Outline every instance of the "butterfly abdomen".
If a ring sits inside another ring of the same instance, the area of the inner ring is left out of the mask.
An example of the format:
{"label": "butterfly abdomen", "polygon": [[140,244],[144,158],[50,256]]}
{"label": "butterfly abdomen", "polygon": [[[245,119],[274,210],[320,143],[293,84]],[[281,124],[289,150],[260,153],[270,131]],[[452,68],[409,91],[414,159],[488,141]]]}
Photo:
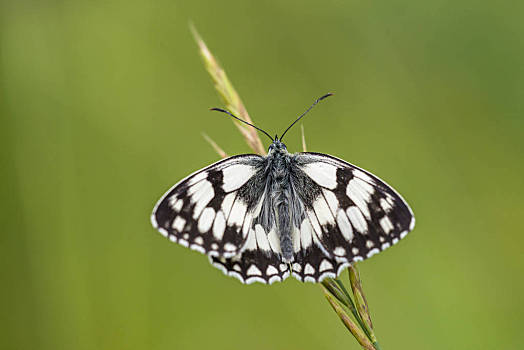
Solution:
{"label": "butterfly abdomen", "polygon": [[286,153],[277,153],[268,159],[270,164],[268,176],[270,180],[270,184],[273,210],[280,242],[280,248],[283,259],[287,262],[293,261],[293,245],[291,233],[291,220],[292,215],[291,210],[292,195],[291,186],[289,175],[290,161],[289,155]]}
{"label": "butterfly abdomen", "polygon": [[282,255],[284,260],[288,262],[292,260],[293,256],[293,245],[291,235],[290,203],[289,193],[289,185],[288,188],[280,191],[276,206],[278,221],[277,227],[280,237],[280,246]]}

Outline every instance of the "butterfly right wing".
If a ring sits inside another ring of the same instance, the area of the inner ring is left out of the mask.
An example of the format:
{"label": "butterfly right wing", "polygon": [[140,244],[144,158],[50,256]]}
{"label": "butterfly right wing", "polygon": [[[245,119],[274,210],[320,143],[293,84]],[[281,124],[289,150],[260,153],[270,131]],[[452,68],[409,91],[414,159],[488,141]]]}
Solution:
{"label": "butterfly right wing", "polygon": [[159,232],[173,241],[211,256],[230,257],[237,255],[247,239],[247,235],[252,224],[253,216],[252,203],[247,203],[239,194],[239,189],[257,173],[257,166],[264,157],[256,155],[240,155],[221,160],[192,174],[173,186],[156,204],[151,217],[152,224]]}
{"label": "butterfly right wing", "polygon": [[349,263],[366,259],[396,243],[414,228],[415,221],[413,213],[408,205],[396,191],[373,174],[335,157],[317,153],[299,153],[294,156],[300,171],[293,183],[305,206],[306,217],[294,234],[295,262],[293,266],[293,275],[303,281],[318,282],[327,277],[334,277]]}
{"label": "butterfly right wing", "polygon": [[[317,153],[305,152],[296,154],[302,164],[300,168],[321,188],[320,194],[308,212],[308,216],[324,247],[335,256],[345,257],[352,261],[368,258],[396,243],[415,227],[415,218],[411,209],[404,199],[390,186],[373,174],[333,156]],[[348,248],[343,245],[349,243],[352,251],[343,253]],[[340,255],[336,251],[338,247],[342,247]]]}

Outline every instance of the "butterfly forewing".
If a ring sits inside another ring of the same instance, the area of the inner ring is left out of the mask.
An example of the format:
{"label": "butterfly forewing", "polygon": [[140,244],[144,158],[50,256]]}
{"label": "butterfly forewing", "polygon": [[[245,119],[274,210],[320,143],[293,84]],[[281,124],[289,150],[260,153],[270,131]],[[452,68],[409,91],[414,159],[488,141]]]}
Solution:
{"label": "butterfly forewing", "polygon": [[[328,155],[316,153],[300,153],[295,155],[300,168],[322,189],[307,209],[307,218],[324,251],[329,253],[332,258],[339,262],[363,260],[383,250],[396,243],[413,229],[415,221],[411,209],[398,193],[380,179],[366,171],[337,158]],[[321,269],[318,262],[316,268]]]}
{"label": "butterfly forewing", "polygon": [[253,177],[256,171],[255,165],[262,157],[255,155],[241,155],[225,159],[211,165],[187,177],[172,187],[160,200],[155,207],[151,219],[153,225],[165,236],[178,243],[206,254],[214,256],[229,257],[237,255],[247,239],[247,234],[251,225],[252,217],[252,211],[248,209],[250,205],[239,195],[238,190]]}

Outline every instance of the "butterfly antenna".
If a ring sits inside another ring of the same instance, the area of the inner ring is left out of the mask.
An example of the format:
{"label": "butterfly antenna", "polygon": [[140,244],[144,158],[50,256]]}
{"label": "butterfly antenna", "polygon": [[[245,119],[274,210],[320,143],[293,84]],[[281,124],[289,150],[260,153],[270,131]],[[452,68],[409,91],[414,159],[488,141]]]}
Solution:
{"label": "butterfly antenna", "polygon": [[252,124],[249,123],[237,117],[230,112],[226,110],[219,108],[211,108],[210,110],[214,111],[218,111],[227,114],[232,117],[238,120],[239,121],[244,123],[260,131],[266,135],[273,141],[275,140],[265,131]]}
{"label": "butterfly antenna", "polygon": [[324,99],[328,97],[333,95],[333,93],[328,93],[317,99],[309,108],[292,123],[284,132],[280,138],[280,140],[282,140],[284,136],[290,128],[294,125],[305,115],[318,103]]}

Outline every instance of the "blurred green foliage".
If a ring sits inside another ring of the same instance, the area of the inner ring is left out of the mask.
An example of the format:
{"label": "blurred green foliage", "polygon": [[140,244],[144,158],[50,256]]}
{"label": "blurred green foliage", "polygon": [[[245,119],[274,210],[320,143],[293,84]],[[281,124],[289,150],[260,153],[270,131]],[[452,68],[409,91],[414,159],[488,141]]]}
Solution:
{"label": "blurred green foliage", "polygon": [[[397,188],[411,204],[417,217],[416,230],[397,246],[359,265],[376,330],[383,349],[517,349],[524,317],[524,220],[524,115],[524,31],[522,2],[432,1],[203,1],[21,1],[0,2],[0,151],[2,186],[1,201],[1,349],[242,349],[247,343],[251,349],[355,349],[359,348],[327,304],[318,286],[291,280],[270,287],[258,285],[245,286],[210,266],[204,256],[164,240],[149,224],[149,214],[156,200],[177,180],[218,158],[200,134],[205,131],[230,154],[248,152],[243,140],[224,115],[206,111],[220,103],[201,62],[187,24],[191,19],[226,69],[257,125],[278,134],[317,97],[331,90],[337,95],[311,112],[304,121],[308,149],[336,155],[373,172]],[[289,150],[300,150],[300,133],[297,127],[286,136]]]}

